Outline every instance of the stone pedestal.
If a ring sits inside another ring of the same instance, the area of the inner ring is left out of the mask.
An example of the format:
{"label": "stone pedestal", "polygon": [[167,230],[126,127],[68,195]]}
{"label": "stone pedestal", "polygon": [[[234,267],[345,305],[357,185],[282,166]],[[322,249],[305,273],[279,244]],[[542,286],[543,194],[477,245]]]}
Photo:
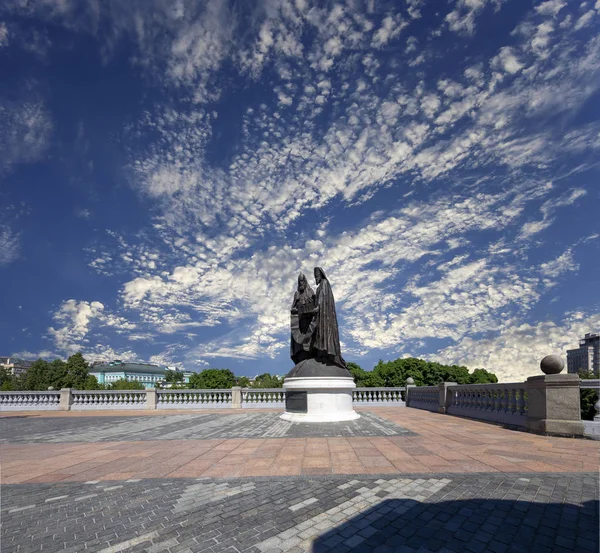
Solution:
{"label": "stone pedestal", "polygon": [[283,388],[286,392],[286,407],[281,419],[297,422],[329,422],[355,420],[361,416],[353,410],[352,399],[352,394],[356,386],[348,370],[332,364],[326,364],[314,359],[307,359],[297,364],[288,374],[284,380]]}
{"label": "stone pedestal", "polygon": [[345,421],[358,419],[360,415],[354,411],[352,403],[352,393],[356,386],[352,377],[303,377],[298,378],[286,378],[283,385],[286,392],[286,405],[285,412],[281,415],[281,419],[297,422],[326,422]]}
{"label": "stone pedestal", "polygon": [[528,406],[527,419],[527,428],[535,432],[546,434],[566,436],[584,436],[584,427],[580,415],[580,380],[577,374],[548,374],[539,376],[529,377],[527,381]]}

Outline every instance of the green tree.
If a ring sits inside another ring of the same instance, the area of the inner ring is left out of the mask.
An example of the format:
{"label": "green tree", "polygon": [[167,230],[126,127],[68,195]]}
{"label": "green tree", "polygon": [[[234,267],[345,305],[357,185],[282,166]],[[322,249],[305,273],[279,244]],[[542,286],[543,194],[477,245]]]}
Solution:
{"label": "green tree", "polygon": [[69,357],[66,363],[66,376],[62,387],[67,387],[79,389],[84,389],[86,384],[86,380],[89,375],[89,366],[82,354],[79,352]]}
{"label": "green tree", "polygon": [[145,388],[141,382],[137,381],[130,381],[123,378],[115,381],[110,384],[108,389],[113,390],[144,390]]}
{"label": "green tree", "polygon": [[183,382],[184,378],[183,373],[179,371],[174,371],[170,370],[166,372],[165,380],[169,383],[174,383]]}
{"label": "green tree", "polygon": [[190,378],[190,388],[195,389],[223,389],[232,388],[235,384],[235,376],[229,369],[206,369],[201,372],[193,374]]}
{"label": "green tree", "polygon": [[49,363],[46,374],[46,381],[47,387],[52,387],[58,390],[58,389],[70,387],[68,379],[68,371],[67,364],[60,359],[56,359]]}
{"label": "green tree", "polygon": [[100,384],[97,379],[94,375],[88,375],[86,379],[82,388],[84,390],[102,390],[107,389],[105,384]]}
{"label": "green tree", "polygon": [[348,362],[347,365],[348,369],[352,376],[355,382],[357,387],[379,387],[384,386],[384,382],[380,375],[372,371],[366,371],[357,364],[353,362]]}
{"label": "green tree", "polygon": [[40,358],[33,363],[26,372],[22,382],[24,390],[47,390],[48,387],[52,385],[51,372],[50,363]]}
{"label": "green tree", "polygon": [[170,389],[180,389],[188,387],[184,383],[184,376],[181,371],[177,371],[167,370],[165,377],[165,382],[171,384]]}
{"label": "green tree", "polygon": [[254,382],[252,385],[253,388],[281,388],[283,385],[283,380],[278,378],[276,375],[272,375],[269,373],[263,373],[255,378]]}
{"label": "green tree", "polygon": [[6,391],[7,390],[12,390],[12,384],[13,376],[8,368],[2,366],[0,369],[0,390]]}
{"label": "green tree", "polygon": [[389,387],[397,387],[404,386],[408,378],[412,376],[417,386],[425,386],[436,385],[442,382],[454,382],[458,384],[481,383],[494,383],[498,381],[495,375],[483,369],[477,369],[471,375],[466,367],[455,365],[445,365],[435,362],[430,362],[415,358],[405,358],[387,362],[379,361],[373,372],[384,384],[374,384]]}
{"label": "green tree", "polygon": [[250,380],[249,378],[245,376],[240,376],[242,377],[236,377],[236,385],[242,387],[249,387],[250,385]]}
{"label": "green tree", "polygon": [[[598,399],[598,391],[591,389],[582,389],[580,392],[580,404],[581,420],[593,420],[595,415],[595,404]],[[581,370],[578,374],[581,380],[596,379],[595,374],[591,371],[585,371]]]}
{"label": "green tree", "polygon": [[470,380],[469,383],[472,384],[497,383],[498,381],[496,375],[490,372],[485,369],[476,368],[470,376]]}

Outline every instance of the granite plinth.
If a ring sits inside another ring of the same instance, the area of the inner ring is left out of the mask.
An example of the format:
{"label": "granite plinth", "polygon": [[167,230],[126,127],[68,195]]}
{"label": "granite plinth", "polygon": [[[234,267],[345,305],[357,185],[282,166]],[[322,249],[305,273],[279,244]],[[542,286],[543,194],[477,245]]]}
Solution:
{"label": "granite plinth", "polygon": [[301,396],[303,401],[286,402],[286,409],[281,418],[288,421],[313,423],[322,422],[348,421],[357,419],[361,416],[354,411],[352,403],[352,393],[356,386],[352,377],[293,377],[284,379],[283,387],[286,391],[286,396],[292,397]]}
{"label": "granite plinth", "polygon": [[313,358],[302,360],[292,368],[290,372],[286,375],[285,379],[294,378],[332,377],[352,378],[350,372],[346,369],[332,363],[325,363]]}

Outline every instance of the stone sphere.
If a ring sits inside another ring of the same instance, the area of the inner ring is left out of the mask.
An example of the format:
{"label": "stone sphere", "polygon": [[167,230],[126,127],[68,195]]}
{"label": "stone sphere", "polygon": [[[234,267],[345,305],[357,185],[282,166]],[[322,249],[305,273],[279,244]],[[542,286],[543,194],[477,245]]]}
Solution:
{"label": "stone sphere", "polygon": [[541,371],[547,375],[554,374],[559,374],[564,368],[565,364],[563,359],[559,355],[554,354],[548,355],[543,358],[540,364]]}
{"label": "stone sphere", "polygon": [[414,379],[411,377],[410,377],[406,379],[406,384],[409,385],[414,385],[415,383]]}

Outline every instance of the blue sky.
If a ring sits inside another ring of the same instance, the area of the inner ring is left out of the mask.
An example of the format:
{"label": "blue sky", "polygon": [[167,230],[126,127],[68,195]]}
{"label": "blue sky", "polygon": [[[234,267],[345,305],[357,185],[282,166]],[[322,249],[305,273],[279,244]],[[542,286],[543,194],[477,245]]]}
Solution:
{"label": "blue sky", "polygon": [[324,267],[336,298],[344,357],[370,370],[378,360],[410,356],[491,369],[505,382],[537,373],[540,357],[575,347],[580,335],[600,330],[600,2],[489,0],[368,2],[355,1],[312,4],[306,0],[238,2],[51,0],[7,0],[0,8],[0,353],[28,358],[66,356],[81,350],[88,359],[144,360],[197,370],[224,366],[239,374],[289,371],[289,310],[298,272]]}

